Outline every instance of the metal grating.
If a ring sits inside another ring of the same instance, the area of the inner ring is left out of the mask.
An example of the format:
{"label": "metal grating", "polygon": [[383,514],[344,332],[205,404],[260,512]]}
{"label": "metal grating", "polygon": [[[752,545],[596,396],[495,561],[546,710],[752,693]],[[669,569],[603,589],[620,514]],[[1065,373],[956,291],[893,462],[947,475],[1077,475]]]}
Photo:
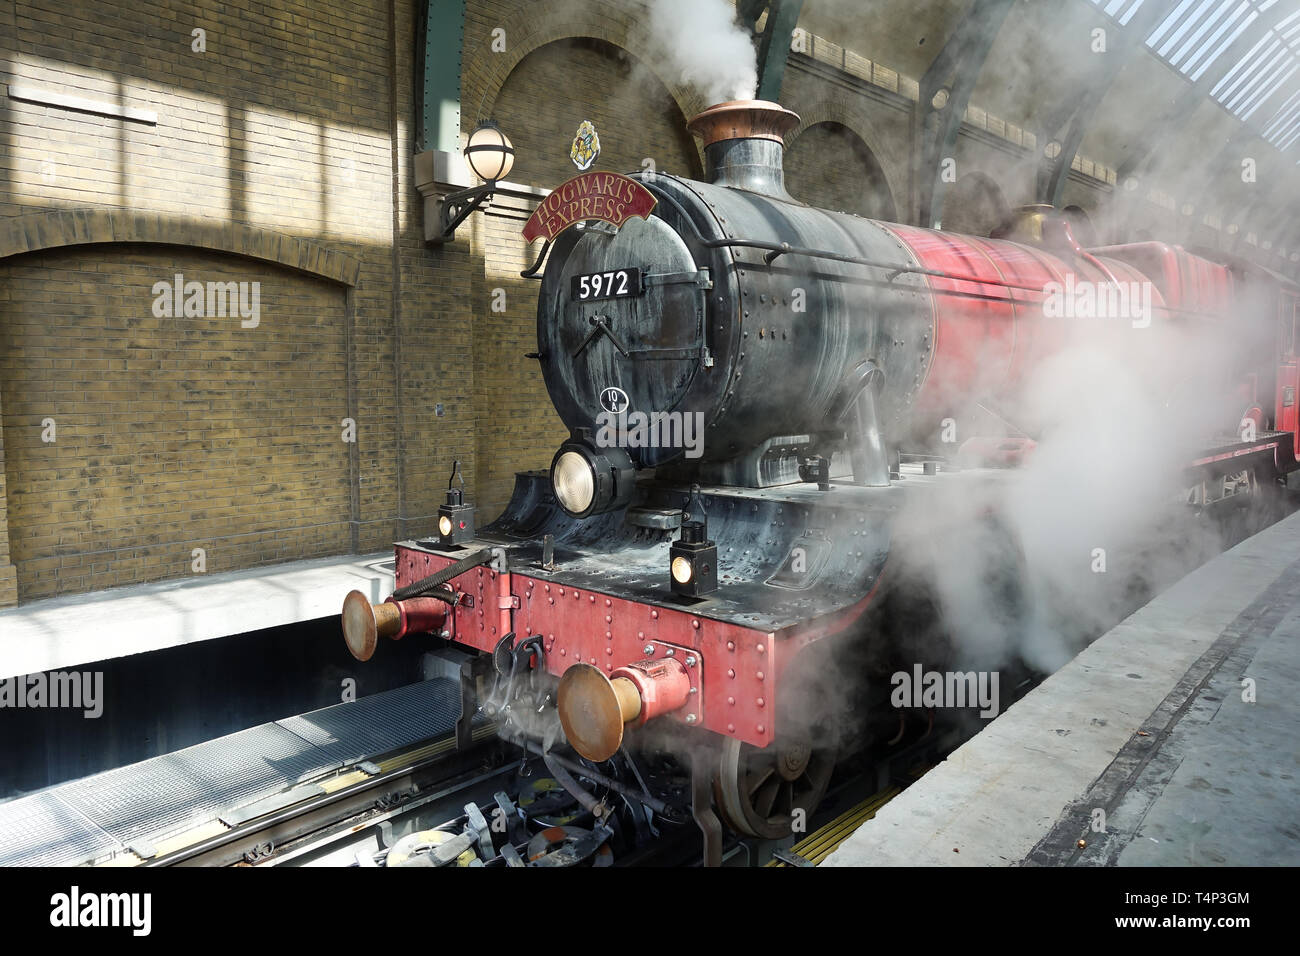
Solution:
{"label": "metal grating", "polygon": [[194,824],[215,818],[219,811],[273,794],[311,775],[329,770],[338,765],[304,740],[272,722],[172,753],[56,787],[52,792],[121,841],[128,844],[144,836],[161,837]]}
{"label": "metal grating", "polygon": [[66,866],[97,858],[124,847],[107,833],[87,820],[48,791],[0,803],[0,866]]}
{"label": "metal grating", "polygon": [[280,793],[301,782],[368,758],[451,732],[460,712],[460,683],[442,677],[259,726],[169,754],[65,784],[0,805],[0,866],[72,865],[93,860],[134,844],[154,842]]}
{"label": "metal grating", "polygon": [[460,690],[458,682],[443,677],[360,699],[353,703],[335,706],[276,722],[282,727],[310,742],[334,760],[350,763],[448,733],[453,729],[460,712]]}

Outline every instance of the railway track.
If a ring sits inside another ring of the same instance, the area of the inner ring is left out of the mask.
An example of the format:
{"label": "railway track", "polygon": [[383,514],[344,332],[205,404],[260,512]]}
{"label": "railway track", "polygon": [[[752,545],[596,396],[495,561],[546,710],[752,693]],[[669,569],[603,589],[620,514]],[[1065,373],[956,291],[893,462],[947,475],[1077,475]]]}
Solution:
{"label": "railway track", "polygon": [[[602,797],[623,799],[623,805],[597,820],[550,777],[540,757],[496,740],[491,726],[478,729],[473,747],[457,755],[453,736],[384,759],[376,776],[354,772],[340,776],[327,793],[151,860],[153,866],[621,866],[699,865],[700,835],[685,805],[655,813],[634,800],[605,790]],[[961,741],[959,733],[935,734],[880,759],[855,761],[831,790],[808,835],[775,841],[730,837],[722,845],[724,866],[817,865],[852,831]],[[629,823],[628,814],[641,814],[641,822]],[[602,792],[592,780],[582,781]]]}

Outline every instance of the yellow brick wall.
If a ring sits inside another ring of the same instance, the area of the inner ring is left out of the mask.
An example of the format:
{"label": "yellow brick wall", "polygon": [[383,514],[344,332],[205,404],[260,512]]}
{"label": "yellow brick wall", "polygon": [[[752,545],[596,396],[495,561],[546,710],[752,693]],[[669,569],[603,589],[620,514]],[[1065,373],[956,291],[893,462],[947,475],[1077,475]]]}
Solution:
{"label": "yellow brick wall", "polygon": [[[85,246],[27,256],[15,262],[0,283],[5,320],[0,326],[0,389],[3,393],[10,542],[21,600],[193,573],[192,549],[203,548],[207,573],[337,552],[349,536],[348,450],[339,422],[345,417],[344,291],[340,286],[238,259],[141,246],[130,253]],[[194,282],[258,282],[258,323],[234,317],[155,317],[153,284],[172,281],[173,271]]]}
{"label": "yellow brick wall", "polygon": [[[104,291],[196,269],[280,285],[280,300],[263,300],[264,322],[284,320],[284,365],[254,386],[260,405],[296,403],[289,417],[239,428],[221,460],[197,454],[165,465],[202,476],[184,485],[193,498],[210,503],[194,534],[240,541],[221,556],[209,554],[209,572],[319,554],[383,549],[396,537],[430,530],[452,457],[461,457],[474,475],[471,317],[465,290],[483,265],[464,244],[438,251],[422,246],[419,197],[412,184],[414,0],[303,0],[204,0],[182,5],[141,4],[132,0],[0,0],[0,82],[155,113],[156,124],[0,96],[0,226],[52,210],[117,209],[156,220],[174,241],[145,266],[120,247],[70,247],[65,254],[15,255],[0,262],[0,332],[6,367],[39,369],[42,357],[77,349],[117,355],[122,327],[147,327],[149,301],[98,308]],[[25,434],[36,402],[66,406],[78,383],[25,379],[8,379],[0,412],[0,462],[0,607],[18,597],[9,556],[43,576],[39,583],[23,570],[22,598],[188,573],[189,561],[158,550],[175,539],[176,519],[139,510],[125,485],[158,486],[159,501],[175,489],[149,470],[157,463],[146,440],[124,433],[110,448],[123,484],[93,483],[83,467],[63,472],[59,503],[42,502]],[[279,235],[305,239],[360,262],[346,327],[343,287],[330,284],[326,306],[318,281],[249,259],[215,262],[199,238],[232,226],[272,244]],[[232,434],[226,408],[143,407],[129,392],[108,390],[95,414],[221,442]],[[329,414],[335,438],[346,408],[358,419],[354,463],[312,450],[268,469],[250,448],[307,446],[293,414]],[[293,395],[285,375],[296,374],[302,362],[286,357],[319,345],[318,334],[329,336],[329,371],[313,369],[310,389]],[[201,386],[232,401],[221,366],[190,368]],[[40,323],[51,312],[81,326],[76,345]],[[59,301],[42,301],[33,289],[46,279]],[[178,327],[175,348],[194,358],[182,338],[195,330]],[[55,555],[61,569],[57,585],[44,580]],[[58,273],[39,278],[30,271],[57,261]],[[193,30],[205,30],[206,52],[195,51]],[[113,563],[101,557],[107,551],[136,556]],[[292,322],[312,314],[310,335]],[[96,280],[67,278],[88,269]],[[115,330],[94,324],[112,317]]]}

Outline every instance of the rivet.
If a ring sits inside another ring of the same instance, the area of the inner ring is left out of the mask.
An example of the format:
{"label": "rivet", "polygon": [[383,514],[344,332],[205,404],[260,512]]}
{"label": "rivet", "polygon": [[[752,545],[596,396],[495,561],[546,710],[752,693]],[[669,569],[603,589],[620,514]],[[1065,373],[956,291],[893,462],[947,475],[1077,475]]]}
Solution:
{"label": "rivet", "polygon": [[563,648],[560,650],[561,656],[567,656],[567,649]]}
{"label": "rivet", "polygon": [[760,681],[764,680],[765,676],[763,671],[758,671],[756,675],[757,679]]}
{"label": "rivet", "polygon": [[606,650],[606,654],[608,655],[612,655],[613,653],[612,647],[607,647]]}
{"label": "rivet", "polygon": [[564,596],[565,592],[564,587],[560,587],[557,592],[559,596]]}
{"label": "rivet", "polygon": [[612,602],[610,599],[606,599],[605,602],[605,606],[608,607],[612,606]]}
{"label": "rivet", "polygon": [[695,629],[699,629],[700,625],[700,620],[696,619],[692,621],[692,627]]}
{"label": "rivet", "polygon": [[552,598],[548,598],[548,602],[550,605],[554,605],[556,599]]}
{"label": "rivet", "polygon": [[728,673],[729,678],[735,678],[735,673],[734,669],[730,669],[729,668]]}
{"label": "rivet", "polygon": [[727,641],[727,649],[734,652],[735,648],[735,643],[732,641]]}
{"label": "rivet", "polygon": [[549,584],[545,585],[545,591],[549,593],[551,591],[551,587]]}
{"label": "rivet", "polygon": [[733,697],[728,697],[727,701],[729,705],[734,706],[735,704],[735,698]]}
{"label": "rivet", "polygon": [[607,630],[606,635],[607,639],[612,639],[612,632]]}
{"label": "rivet", "polygon": [[756,651],[761,654],[765,652],[765,648],[764,644],[760,643],[756,645]]}
{"label": "rivet", "polygon": [[761,724],[758,724],[756,729],[759,734],[765,734],[765,725]]}
{"label": "rivet", "polygon": [[728,724],[727,727],[728,732],[733,733],[735,732],[735,724]]}
{"label": "rivet", "polygon": [[651,614],[652,619],[656,619],[659,617],[659,613],[657,610],[653,610],[652,609]]}
{"label": "rivet", "polygon": [[756,698],[756,705],[761,708],[765,705],[765,701],[763,697]]}
{"label": "rivet", "polygon": [[654,645],[646,644],[643,649],[643,653],[648,656],[653,655],[654,651]]}
{"label": "rivet", "polygon": [[607,623],[611,623],[612,621],[612,617],[611,615],[607,615],[606,614],[605,619]]}
{"label": "rivet", "polygon": [[695,723],[698,719],[696,714],[686,714],[686,722],[691,724]]}

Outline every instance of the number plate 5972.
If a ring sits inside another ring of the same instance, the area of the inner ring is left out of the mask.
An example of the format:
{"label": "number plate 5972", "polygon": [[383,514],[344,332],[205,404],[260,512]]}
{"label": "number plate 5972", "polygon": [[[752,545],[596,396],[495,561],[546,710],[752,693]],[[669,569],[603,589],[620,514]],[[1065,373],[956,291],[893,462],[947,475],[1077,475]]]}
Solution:
{"label": "number plate 5972", "polygon": [[636,267],[596,273],[572,276],[572,298],[582,301],[621,297],[632,297],[640,295],[643,290],[641,270]]}

